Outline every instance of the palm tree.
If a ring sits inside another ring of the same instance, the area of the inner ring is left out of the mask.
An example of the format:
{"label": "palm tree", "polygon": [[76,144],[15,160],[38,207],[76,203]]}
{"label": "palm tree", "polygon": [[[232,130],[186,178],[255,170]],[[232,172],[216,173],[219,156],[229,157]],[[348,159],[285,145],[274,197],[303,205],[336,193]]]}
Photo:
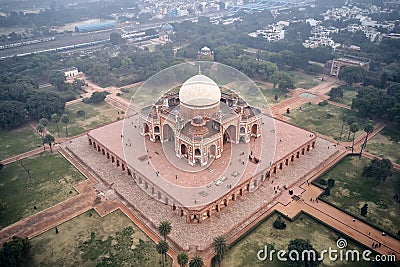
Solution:
{"label": "palm tree", "polygon": [[161,240],[156,246],[157,252],[162,255],[162,267],[166,266],[164,261],[165,255],[167,252],[169,248],[169,246],[167,242],[163,240]]}
{"label": "palm tree", "polygon": [[350,131],[351,127],[351,126],[354,122],[353,118],[348,118],[347,121],[347,123],[349,127],[349,129],[347,141],[351,140],[350,139],[351,129]]}
{"label": "palm tree", "polygon": [[214,251],[216,254],[219,266],[221,265],[222,259],[224,255],[227,250],[227,244],[225,238],[222,236],[218,236],[213,239],[212,247],[213,246]]}
{"label": "palm tree", "polygon": [[179,267],[183,267],[187,266],[188,262],[189,262],[189,258],[187,254],[182,252],[183,253],[178,254],[177,258],[178,264],[181,266]]}
{"label": "palm tree", "polygon": [[373,132],[374,129],[372,125],[371,124],[367,124],[364,128],[364,132],[366,132],[366,136],[364,142],[361,146],[361,148],[360,157],[361,157],[363,149],[365,148],[368,140],[369,134]]}
{"label": "palm tree", "polygon": [[169,235],[172,229],[171,224],[169,221],[164,221],[160,222],[160,223],[158,227],[159,234],[163,236],[165,241],[168,234]]}
{"label": "palm tree", "polygon": [[52,154],[52,144],[53,144],[55,140],[54,136],[51,135],[51,134],[47,134],[42,138],[43,144],[47,144],[51,147],[50,148]]}
{"label": "palm tree", "polygon": [[353,134],[352,147],[352,154],[354,151],[354,146],[355,134],[358,130],[358,129],[357,125],[353,124],[350,126],[350,132],[354,133]]}
{"label": "palm tree", "polygon": [[41,124],[38,124],[36,130],[37,128],[37,131],[41,134],[39,135],[43,136],[44,128],[45,127]]}
{"label": "palm tree", "polygon": [[342,117],[342,124],[340,133],[340,137],[339,140],[341,141],[342,140],[342,136],[343,132],[344,124],[346,121],[346,117],[344,114]]}
{"label": "palm tree", "polygon": [[58,135],[59,138],[60,136],[59,127],[58,123],[60,122],[60,118],[58,114],[56,113],[55,113],[51,115],[51,121],[55,123],[56,123]]}
{"label": "palm tree", "polygon": [[61,116],[61,120],[65,125],[66,133],[66,137],[68,137],[68,135],[67,124],[69,123],[69,119],[67,114],[62,114]]}
{"label": "palm tree", "polygon": [[48,120],[46,118],[42,118],[39,120],[39,124],[43,125],[45,128],[48,124]]}
{"label": "palm tree", "polygon": [[195,257],[191,259],[189,263],[189,267],[203,267],[204,265],[203,259],[197,255]]}

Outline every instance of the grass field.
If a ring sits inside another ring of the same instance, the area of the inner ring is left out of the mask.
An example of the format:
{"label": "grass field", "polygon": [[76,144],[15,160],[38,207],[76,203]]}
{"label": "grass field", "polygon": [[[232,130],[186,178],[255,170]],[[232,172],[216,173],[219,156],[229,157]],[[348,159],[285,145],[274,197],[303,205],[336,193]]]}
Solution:
{"label": "grass field", "polygon": [[321,84],[321,82],[318,78],[318,75],[312,75],[306,74],[302,72],[298,71],[288,71],[289,75],[293,78],[294,82],[295,88],[300,88],[309,89]]}
{"label": "grass field", "polygon": [[121,95],[119,96],[121,97],[129,101],[130,101],[132,97],[140,86],[141,85],[137,85],[132,87],[122,89],[123,91]]}
{"label": "grass field", "polygon": [[0,160],[23,153],[41,146],[42,144],[41,138],[30,125],[26,124],[27,125],[11,130],[0,130]]}
{"label": "grass field", "polygon": [[[269,105],[272,106],[273,106],[278,103],[287,99],[287,94],[281,90],[280,90],[277,88],[273,88],[273,86],[265,83],[257,82],[256,83],[256,84],[260,90],[261,90],[267,100]],[[278,100],[275,100],[275,95],[277,95],[278,96]]]}
{"label": "grass field", "polygon": [[[86,178],[81,174],[71,164],[58,153],[51,154],[49,153],[43,153],[38,155],[22,160],[22,164],[28,169],[30,169],[32,180],[22,166],[17,162],[6,165],[0,172],[0,197],[2,201],[7,203],[7,209],[4,215],[0,219],[0,225],[4,227],[32,214],[45,209],[77,194],[77,192],[73,189],[73,185]],[[35,205],[37,209],[33,209]]]}
{"label": "grass field", "polygon": [[[264,262],[257,260],[257,255],[258,251],[268,244],[273,246],[275,250],[283,250],[287,251],[288,245],[290,241],[297,238],[308,239],[311,243],[314,249],[321,251],[328,248],[337,249],[336,242],[338,238],[343,236],[331,229],[319,223],[307,215],[301,214],[295,221],[291,222],[283,218],[286,223],[286,229],[282,230],[277,230],[272,225],[278,215],[274,215],[267,219],[230,249],[222,262],[222,267],[246,267],[269,266],[274,266],[278,267],[285,266],[291,266],[286,262],[281,262],[276,259],[271,263],[268,259]],[[330,261],[328,257],[324,257],[324,262],[319,266],[359,266],[361,265],[337,261]],[[348,243],[347,249],[357,249],[361,253],[364,248],[347,239]],[[363,262],[364,266],[372,266]]]}
{"label": "grass field", "polygon": [[355,98],[356,98],[357,92],[357,90],[350,90],[348,87],[346,90],[346,87],[343,91],[343,98],[333,100],[336,102],[344,104],[350,106],[352,105],[352,99]]}
{"label": "grass field", "polygon": [[[329,104],[324,106],[320,106],[316,104],[306,104],[301,107],[301,110],[297,109],[292,111],[289,115],[284,115],[290,117],[290,122],[296,125],[319,133],[333,138],[339,140],[342,123],[342,116],[350,117],[354,118],[354,122],[358,127],[359,131],[356,133],[356,137],[364,132],[363,130],[366,124],[374,122],[368,121],[358,117],[354,111],[349,110],[332,105]],[[343,129],[342,141],[347,141],[349,131],[349,127],[346,122]],[[351,132],[349,141],[353,140]]]}
{"label": "grass field", "polygon": [[394,130],[389,128],[385,128],[385,129],[368,141],[366,151],[380,157],[384,157],[392,161],[400,164],[400,133]]}
{"label": "grass field", "polygon": [[[67,124],[68,132],[68,136],[74,136],[80,134],[97,127],[102,126],[117,120],[118,116],[124,116],[117,113],[120,112],[111,106],[104,102],[97,104],[87,104],[80,102],[72,105],[67,106],[65,111],[69,118],[69,123]],[[57,129],[57,125],[51,122],[46,128],[56,137],[58,137]],[[66,137],[65,126],[62,122],[59,122],[60,133],[60,137]],[[77,116],[77,111],[81,110],[85,112],[85,115],[81,117]]]}
{"label": "grass field", "polygon": [[[57,227],[59,232],[57,235],[54,228],[36,237],[31,240],[32,248],[32,257],[28,266],[96,266],[104,256],[108,257],[111,253],[118,259],[123,261],[122,266],[135,266],[148,267],[161,266],[160,262],[161,256],[156,252],[155,244],[124,214],[119,209],[102,218],[93,209],[62,224]],[[95,241],[90,242],[91,232],[95,233]],[[133,232],[132,234],[126,231],[127,227],[132,227]],[[171,266],[172,261],[169,257],[166,266]],[[86,246],[82,244],[86,241],[89,241]]]}
{"label": "grass field", "polygon": [[399,229],[400,221],[400,214],[399,203],[393,200],[393,196],[400,193],[400,172],[395,170],[394,174],[385,181],[378,184],[372,179],[368,179],[361,176],[363,167],[368,165],[370,160],[364,158],[352,157],[347,157],[336,166],[320,178],[327,180],[331,178],[335,179],[335,184],[331,191],[331,195],[325,198],[328,202],[338,206],[347,211],[355,215],[360,216],[360,208],[366,203],[368,203],[368,212],[364,219],[369,222],[378,226],[395,235]]}

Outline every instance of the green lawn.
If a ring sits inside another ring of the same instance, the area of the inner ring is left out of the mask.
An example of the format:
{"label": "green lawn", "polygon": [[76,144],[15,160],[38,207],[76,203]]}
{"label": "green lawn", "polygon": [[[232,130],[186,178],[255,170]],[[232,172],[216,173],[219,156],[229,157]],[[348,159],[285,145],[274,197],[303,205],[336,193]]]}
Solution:
{"label": "green lawn", "polygon": [[26,124],[27,125],[11,130],[0,130],[0,160],[23,153],[41,146],[42,145],[41,138],[30,125]]}
{"label": "green lawn", "polygon": [[367,146],[365,150],[375,155],[380,157],[384,157],[389,159],[393,162],[400,163],[400,133],[394,130],[389,128],[385,128],[385,129],[368,141]]}
{"label": "green lawn", "polygon": [[[62,224],[57,227],[59,232],[57,235],[54,228],[36,237],[31,240],[32,248],[32,256],[28,266],[94,266],[101,261],[102,257],[109,257],[112,252],[115,258],[122,261],[122,265],[111,265],[114,266],[131,266],[150,267],[161,266],[161,256],[156,252],[155,244],[124,214],[119,209],[104,217],[100,217],[93,209]],[[169,257],[166,266],[171,266],[172,261]],[[91,239],[91,231],[95,234],[93,239]],[[131,227],[132,231],[127,227]]]}
{"label": "green lawn", "polygon": [[[30,169],[32,180],[18,161],[4,166],[0,173],[0,197],[2,201],[7,203],[7,209],[4,216],[0,217],[0,226],[4,227],[32,214],[45,209],[77,194],[77,192],[73,189],[73,185],[86,178],[66,160],[60,154],[56,152],[52,154],[48,153],[44,153],[22,160],[22,163],[25,168]],[[37,209],[33,209],[35,205]]]}
{"label": "green lawn", "polygon": [[[273,106],[278,103],[287,99],[287,93],[286,93],[279,89],[264,83],[256,82],[256,84],[258,87],[262,92],[267,100],[269,105],[272,106]],[[275,100],[275,95],[279,96],[278,97],[278,100]]]}
{"label": "green lawn", "polygon": [[[67,124],[68,130],[68,136],[74,136],[83,133],[97,127],[102,126],[117,120],[117,118],[123,116],[120,111],[116,109],[104,102],[97,104],[87,104],[80,102],[66,107],[65,111],[69,118],[69,123]],[[56,137],[58,137],[57,130],[57,125],[51,122],[47,127],[52,134]],[[66,137],[65,129],[65,125],[61,122],[59,123],[60,131],[60,137]],[[81,117],[77,116],[77,110],[81,110],[85,112],[85,115]]]}
{"label": "green lawn", "polygon": [[[357,117],[357,114],[353,111],[349,110],[329,104],[324,106],[320,106],[316,104],[304,104],[301,108],[301,110],[297,109],[292,111],[289,115],[284,114],[290,118],[290,122],[296,125],[319,133],[333,138],[339,140],[342,124],[342,116],[350,117],[354,118],[355,123],[358,127],[359,131],[356,133],[356,137],[364,132],[363,129],[367,123],[372,123],[374,122]],[[345,123],[343,128],[342,141],[348,141],[349,126]],[[353,140],[351,133],[349,141]]]}
{"label": "green lawn", "polygon": [[140,86],[141,85],[137,85],[132,87],[122,89],[122,94],[119,96],[121,97],[129,101],[130,101],[132,97],[136,92],[137,90]]}
{"label": "green lawn", "polygon": [[356,98],[357,92],[357,90],[344,89],[343,92],[343,98],[339,99],[335,99],[334,101],[340,103],[350,106],[352,105],[352,99]]}
{"label": "green lawn", "polygon": [[314,87],[322,83],[318,78],[318,75],[311,75],[304,73],[300,71],[288,71],[289,75],[293,78],[294,82],[295,88],[300,88],[309,89]]}
{"label": "green lawn", "polygon": [[[307,215],[302,214],[293,222],[283,219],[286,223],[286,229],[282,230],[275,229],[272,225],[278,215],[273,215],[258,226],[251,232],[232,247],[228,252],[222,263],[222,267],[246,267],[269,266],[274,266],[278,267],[285,266],[291,266],[286,262],[279,262],[276,256],[272,264],[268,259],[264,262],[257,260],[257,252],[266,245],[272,245],[275,250],[286,250],[290,241],[297,238],[308,239],[311,243],[314,249],[318,251],[327,250],[331,247],[333,249],[337,249],[336,243],[338,236],[343,237],[341,234],[319,223]],[[330,261],[328,256],[325,254],[324,261],[320,266],[359,266],[361,265],[337,261]],[[347,249],[357,249],[361,253],[364,248],[347,239],[348,244]],[[363,262],[363,266],[373,266]]]}
{"label": "green lawn", "polygon": [[395,194],[400,194],[400,172],[395,170],[393,175],[384,182],[378,184],[372,179],[368,179],[361,176],[363,167],[368,165],[370,160],[364,158],[352,157],[347,157],[321,177],[326,180],[332,177],[335,181],[335,186],[332,188],[330,197],[324,197],[328,202],[340,207],[345,210],[357,216],[360,216],[360,208],[367,202],[369,207],[367,215],[363,219],[382,228],[395,235],[399,229],[400,221],[400,214],[399,203],[392,200]]}

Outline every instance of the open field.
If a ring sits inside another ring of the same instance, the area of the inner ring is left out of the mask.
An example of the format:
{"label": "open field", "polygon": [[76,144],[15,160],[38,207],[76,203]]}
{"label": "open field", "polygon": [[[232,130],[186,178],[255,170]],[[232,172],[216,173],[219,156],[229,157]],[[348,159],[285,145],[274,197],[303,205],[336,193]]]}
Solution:
{"label": "open field", "polygon": [[[87,104],[80,102],[66,107],[65,111],[69,119],[69,123],[67,124],[68,132],[68,137],[74,136],[80,134],[97,127],[102,126],[117,120],[123,114],[118,114],[119,111],[111,106],[104,102],[97,104]],[[57,125],[51,122],[46,128],[56,137],[58,137],[57,129]],[[65,124],[60,121],[58,125],[60,130],[60,137],[66,137]],[[81,117],[77,116],[77,111],[84,111],[85,115]]]}
{"label": "open field", "polygon": [[400,133],[394,130],[389,128],[385,128],[385,129],[368,141],[366,151],[371,153],[377,156],[386,158],[392,161],[400,164]]}
{"label": "open field", "polygon": [[[32,248],[32,257],[30,262],[30,266],[95,266],[99,263],[103,257],[109,257],[111,253],[119,260],[124,261],[119,265],[111,265],[114,266],[134,266],[149,267],[160,266],[161,256],[157,252],[155,248],[155,244],[126,216],[121,211],[117,210],[104,217],[100,217],[93,209],[62,224],[57,227],[59,232],[57,235],[54,228],[36,237],[31,240]],[[95,235],[95,241],[90,239],[92,231]],[[171,266],[172,260],[169,258],[166,266]],[[128,232],[126,227],[132,227],[133,233]],[[84,241],[88,241],[85,246]]]}
{"label": "open field", "polygon": [[0,160],[23,153],[41,146],[42,144],[41,138],[30,125],[26,124],[25,125],[15,129],[11,130],[0,130]]}
{"label": "open field", "polygon": [[[273,106],[278,103],[287,99],[287,93],[283,92],[284,91],[277,89],[279,88],[273,88],[273,86],[265,83],[257,82],[256,83],[256,84],[260,90],[261,90],[264,95],[270,106]],[[279,96],[278,97],[278,100],[275,100],[275,95]]]}
{"label": "open field", "polygon": [[73,185],[86,178],[80,173],[65,159],[58,153],[51,154],[49,153],[44,153],[25,159],[21,161],[24,167],[30,170],[31,178],[18,161],[4,166],[0,172],[1,176],[0,185],[0,197],[2,201],[7,203],[7,208],[4,215],[0,219],[0,225],[4,227],[26,217],[52,206],[69,198],[78,193],[73,189]]}
{"label": "open field", "polygon": [[[309,240],[315,250],[320,251],[330,248],[337,249],[336,242],[339,237],[345,237],[324,225],[319,223],[307,215],[303,214],[298,217],[292,222],[284,218],[286,225],[286,229],[282,230],[278,230],[273,227],[273,223],[278,215],[275,214],[263,222],[231,248],[222,262],[222,267],[245,267],[268,266],[291,266],[286,262],[279,262],[276,257],[272,263],[267,260],[262,262],[257,259],[257,253],[260,249],[264,249],[265,244],[272,245],[276,251],[283,250],[287,251],[289,242],[294,239],[300,238]],[[330,261],[326,254],[323,263],[319,266],[360,266],[359,263],[349,263],[337,261]],[[348,243],[347,249],[357,249],[361,253],[364,248],[347,239]],[[363,266],[373,266],[363,262]]]}
{"label": "open field", "polygon": [[[370,160],[364,158],[354,157],[347,157],[321,177],[327,181],[330,177],[335,180],[335,184],[331,191],[330,197],[322,197],[329,203],[331,203],[351,213],[364,219],[364,220],[380,227],[386,231],[396,235],[400,228],[400,204],[393,199],[393,196],[400,193],[400,172],[394,169],[394,174],[385,181],[378,184],[375,180],[362,177],[361,175],[363,168],[369,164]],[[368,203],[368,213],[364,218],[360,214],[360,209],[366,203]]]}
{"label": "open field", "polygon": [[294,82],[295,88],[300,88],[309,89],[318,85],[322,83],[323,82],[318,79],[318,75],[311,75],[304,73],[300,71],[288,71],[289,75],[293,78]]}
{"label": "open field", "polygon": [[132,87],[121,89],[122,93],[120,96],[121,97],[129,101],[130,101],[132,97],[140,86],[141,85],[137,85]]}
{"label": "open field", "polygon": [[[301,109],[292,110],[290,114],[284,114],[290,118],[289,122],[308,130],[315,131],[326,136],[334,138],[335,140],[339,140],[342,124],[342,117],[352,117],[359,130],[356,134],[356,137],[364,132],[363,130],[366,124],[374,122],[357,117],[357,114],[353,111],[342,108],[329,104],[324,106],[320,106],[315,104],[304,104]],[[342,141],[352,141],[352,132],[350,135],[350,139],[348,139],[349,127],[345,121],[342,137]]]}

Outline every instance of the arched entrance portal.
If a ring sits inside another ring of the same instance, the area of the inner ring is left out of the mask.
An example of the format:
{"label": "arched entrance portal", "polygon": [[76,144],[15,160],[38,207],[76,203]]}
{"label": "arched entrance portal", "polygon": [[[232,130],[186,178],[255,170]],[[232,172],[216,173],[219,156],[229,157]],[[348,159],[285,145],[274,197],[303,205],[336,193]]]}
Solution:
{"label": "arched entrance portal", "polygon": [[174,134],[173,130],[170,125],[166,124],[163,125],[162,138],[163,142],[166,142],[174,140]]}
{"label": "arched entrance portal", "polygon": [[195,151],[195,156],[200,156],[201,154],[201,152],[199,148],[196,148]]}
{"label": "arched entrance portal", "polygon": [[144,134],[149,133],[149,127],[147,123],[144,123],[143,128],[144,126]]}
{"label": "arched entrance portal", "polygon": [[209,158],[215,158],[216,156],[216,144],[215,146],[214,144],[210,146],[209,151]]}
{"label": "arched entrance portal", "polygon": [[187,146],[185,144],[181,144],[181,155],[183,155],[187,156]]}
{"label": "arched entrance portal", "polygon": [[251,132],[252,136],[257,136],[258,125],[257,124],[253,124],[252,129],[251,127]]}
{"label": "arched entrance portal", "polygon": [[225,130],[223,138],[224,143],[229,142],[236,142],[236,127],[233,125],[231,125]]}

